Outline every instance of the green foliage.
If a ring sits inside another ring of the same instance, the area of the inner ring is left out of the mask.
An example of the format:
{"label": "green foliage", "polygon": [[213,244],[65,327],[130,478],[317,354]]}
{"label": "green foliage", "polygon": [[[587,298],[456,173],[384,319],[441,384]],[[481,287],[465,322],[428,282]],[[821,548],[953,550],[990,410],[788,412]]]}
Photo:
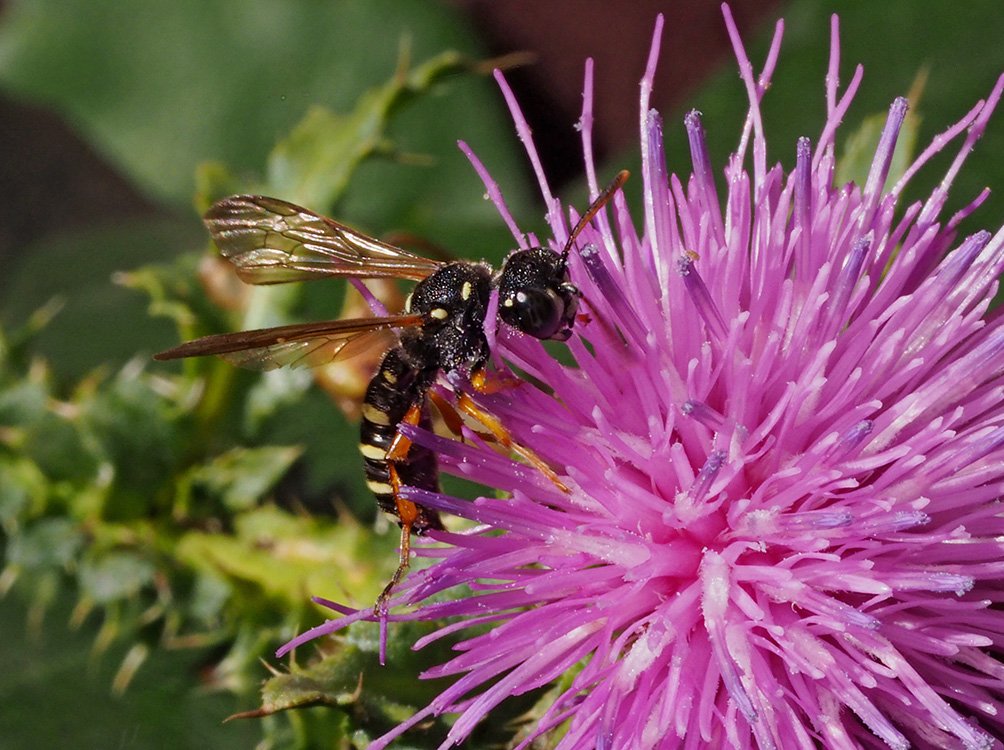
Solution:
{"label": "green foliage", "polygon": [[[264,676],[260,661],[319,614],[308,602],[311,593],[340,594],[350,601],[372,602],[394,567],[396,534],[376,536],[343,510],[354,505],[362,518],[373,518],[373,504],[358,475],[355,430],[303,372],[244,374],[215,359],[154,366],[143,356],[92,368],[84,352],[76,363],[58,373],[38,352],[67,350],[84,339],[79,329],[61,322],[56,302],[30,316],[27,324],[0,333],[0,519],[5,536],[0,589],[27,600],[30,626],[38,631],[47,610],[60,610],[73,598],[72,624],[94,626],[92,649],[121,659],[110,686],[120,693],[143,673],[143,665],[165,649],[193,649],[213,656],[201,676],[206,685],[247,695]],[[426,163],[400,148],[390,126],[425,98],[441,96],[440,81],[459,85],[473,67],[469,57],[449,51],[411,68],[403,57],[393,78],[363,94],[346,115],[314,105],[272,150],[261,178],[241,177],[218,161],[198,169],[196,205],[201,208],[230,192],[266,191],[327,211],[344,196],[351,176],[375,157]],[[123,256],[96,252],[104,281],[87,281],[93,299],[75,297],[85,318],[104,295],[132,320],[118,319],[133,352],[146,344],[135,336],[146,329],[135,293],[148,297],[150,318],[168,323],[164,343],[214,332],[337,314],[342,294],[319,296],[293,288],[254,290],[224,310],[207,295],[206,265],[191,254],[122,272]],[[101,244],[109,234],[66,239],[30,262],[10,282],[19,301],[59,291],[52,286],[37,288],[46,262],[64,255],[66,268],[83,243]],[[347,715],[313,716],[311,737],[348,736]],[[272,745],[295,744],[296,724],[267,722]],[[474,192],[474,212],[454,211],[454,223],[489,214]],[[119,248],[145,233],[131,228],[110,242]],[[404,627],[393,651],[409,654],[411,630]],[[366,698],[374,707],[390,700],[379,693]],[[384,669],[386,691],[401,687]],[[341,672],[357,671],[357,661],[345,661]],[[112,272],[123,293],[107,286]],[[379,726],[387,728],[386,711],[379,713]],[[421,670],[409,658],[409,676]]]}
{"label": "green foliage", "polygon": [[[267,681],[263,689],[261,708],[247,715],[265,716],[279,712],[316,706],[327,706],[345,715],[345,721],[337,724],[346,728],[365,728],[374,735],[388,730],[420,709],[448,684],[448,680],[416,680],[413,676],[432,660],[410,651],[409,644],[433,631],[429,623],[396,625],[388,653],[389,668],[378,664],[378,626],[367,622],[353,628],[350,634],[305,667],[293,662],[288,672],[277,674]],[[443,739],[444,729],[441,722],[437,732],[427,727],[433,746]],[[448,648],[441,647],[431,649],[433,659],[448,656]],[[309,743],[320,745],[311,731]],[[312,722],[309,716],[300,721]]]}
{"label": "green foliage", "polygon": [[250,511],[263,501],[300,452],[290,447],[234,448],[219,455],[191,456],[186,449],[192,400],[182,379],[152,375],[135,362],[109,378],[98,375],[80,384],[67,398],[57,393],[46,366],[37,359],[19,367],[16,358],[7,358],[0,382],[0,473],[3,477],[0,509],[6,534],[4,587],[30,592],[38,616],[68,580],[73,582],[79,619],[96,609],[103,613],[107,627],[98,645],[103,648],[116,638],[162,641],[180,630],[207,628],[224,638],[234,622],[221,622],[219,612],[189,611],[188,595],[198,571],[176,552],[197,529],[227,527],[237,511]]}
{"label": "green foliage", "polygon": [[252,721],[221,724],[222,718],[249,705],[249,698],[202,688],[197,675],[207,667],[207,649],[161,648],[150,649],[123,696],[112,692],[117,670],[128,654],[143,651],[124,641],[110,645],[107,654],[95,659],[94,646],[102,631],[93,616],[69,629],[65,622],[74,616],[66,601],[69,593],[65,590],[43,622],[33,622],[29,637],[25,637],[26,604],[13,592],[0,607],[0,630],[5,635],[0,648],[5,670],[0,688],[5,710],[0,711],[0,744],[5,748],[65,748],[69,736],[75,748],[169,748],[173,750],[246,750],[255,746],[261,735],[261,727]]}
{"label": "green foliage", "polygon": [[351,0],[335,3],[289,0],[279,3],[262,0],[192,0],[140,4],[85,0],[22,0],[8,5],[0,38],[0,78],[8,90],[55,107],[78,125],[83,133],[148,192],[184,207],[192,195],[192,176],[198,163],[209,160],[222,161],[239,173],[257,170],[279,135],[289,131],[312,104],[347,112],[374,82],[385,79],[395,66],[401,44],[410,46],[417,60],[451,47],[470,52],[470,37],[446,8],[420,0]]}
{"label": "green foliage", "polygon": [[[415,676],[430,665],[444,662],[453,655],[450,639],[436,641],[416,654],[410,645],[433,632],[441,623],[394,623],[388,645],[387,666],[379,665],[379,625],[361,622],[356,624],[333,642],[322,645],[320,653],[301,667],[294,658],[287,672],[274,674],[263,686],[261,708],[240,717],[262,717],[297,709],[292,721],[298,735],[297,747],[330,747],[349,740],[353,748],[365,748],[368,742],[409,718],[430,703],[451,681],[445,678],[417,680]],[[514,734],[547,708],[541,700],[547,691],[535,690],[500,707],[471,740],[473,748],[510,748]],[[443,742],[451,725],[451,716],[433,716],[413,729],[396,747],[415,748],[436,748]]]}

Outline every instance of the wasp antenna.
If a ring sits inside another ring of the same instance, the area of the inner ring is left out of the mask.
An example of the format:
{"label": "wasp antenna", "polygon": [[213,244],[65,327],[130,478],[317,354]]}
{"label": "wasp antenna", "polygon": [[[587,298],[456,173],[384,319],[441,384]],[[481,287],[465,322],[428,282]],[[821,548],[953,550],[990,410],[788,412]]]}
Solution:
{"label": "wasp antenna", "polygon": [[571,250],[578,236],[601,209],[609,202],[612,197],[623,185],[630,176],[629,170],[621,170],[610,183],[596,198],[581,217],[569,236],[561,254],[562,260],[567,260]]}

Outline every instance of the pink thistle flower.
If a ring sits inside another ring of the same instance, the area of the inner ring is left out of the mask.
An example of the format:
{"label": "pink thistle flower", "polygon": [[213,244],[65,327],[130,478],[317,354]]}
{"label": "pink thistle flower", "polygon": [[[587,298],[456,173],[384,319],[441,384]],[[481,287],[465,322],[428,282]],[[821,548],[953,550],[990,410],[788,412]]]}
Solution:
{"label": "pink thistle flower", "polygon": [[[726,166],[727,195],[719,199],[698,112],[685,117],[694,171],[686,181],[665,172],[661,118],[648,106],[659,48],[660,17],[640,93],[644,228],[639,235],[621,195],[583,234],[571,270],[594,319],[567,342],[576,365],[561,365],[536,340],[498,331],[500,355],[540,382],[478,398],[517,439],[560,470],[570,493],[470,436],[463,444],[409,428],[408,437],[437,451],[445,469],[507,493],[471,501],[410,489],[409,499],[480,524],[468,533],[438,532],[417,552],[434,564],[409,576],[394,601],[416,609],[389,619],[452,620],[416,645],[487,623],[457,647],[458,655],[423,676],[457,678],[430,706],[371,745],[378,750],[429,715],[459,713],[443,747],[457,745],[504,699],[574,675],[521,746],[562,725],[556,748],[992,748],[1004,730],[1004,613],[1004,515],[997,500],[1004,488],[1004,322],[987,311],[1004,267],[1004,232],[956,238],[956,225],[985,199],[986,191],[952,217],[941,216],[949,188],[1001,96],[1004,79],[960,121],[937,137],[890,189],[884,187],[907,102],[893,103],[865,185],[834,185],[836,132],[862,79],[860,67],[840,94],[836,18],[826,94],[828,117],[818,138],[798,141],[793,172],[769,164],[759,106],[778,58],[781,23],[760,75],[753,71],[727,7],[724,15],[751,105],[737,150]],[[512,92],[498,78],[540,182],[555,247],[560,247],[574,221],[551,194]],[[927,160],[958,138],[958,155],[927,201],[901,205],[903,189]],[[587,63],[581,130],[590,190],[599,192],[591,149],[591,63]],[[372,615],[319,600],[347,615],[305,633],[282,650]],[[537,243],[519,232],[490,176],[463,145],[521,247]],[[473,593],[448,602],[435,596],[463,584]]]}

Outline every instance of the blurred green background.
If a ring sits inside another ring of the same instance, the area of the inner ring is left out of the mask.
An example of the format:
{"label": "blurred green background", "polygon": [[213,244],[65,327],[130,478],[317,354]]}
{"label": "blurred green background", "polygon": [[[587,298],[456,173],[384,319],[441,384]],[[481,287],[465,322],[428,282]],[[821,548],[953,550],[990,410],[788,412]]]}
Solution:
{"label": "blurred green background", "polygon": [[[688,170],[682,114],[700,108],[718,165],[736,143],[746,103],[715,2],[610,2],[370,0],[181,0],[173,3],[100,0],[8,0],[0,4],[0,524],[3,534],[0,748],[124,748],[333,747],[358,745],[433,695],[413,677],[424,662],[399,659],[384,671],[367,671],[368,704],[352,694],[359,672],[373,666],[372,634],[362,629],[297,685],[272,685],[265,705],[338,704],[334,710],[220,723],[227,715],[259,706],[258,684],[270,675],[258,661],[292,634],[324,617],[306,598],[317,593],[359,605],[372,601],[394,560],[395,533],[373,533],[373,503],[360,481],[354,424],[303,374],[251,375],[211,362],[156,365],[148,357],[184,337],[248,325],[337,315],[342,302],[341,284],[256,293],[228,311],[211,304],[196,276],[199,257],[211,252],[198,215],[211,200],[236,191],[264,191],[330,213],[375,235],[408,231],[469,258],[499,259],[513,243],[455,141],[467,140],[498,181],[523,229],[542,232],[544,211],[496,86],[477,62],[523,50],[536,61],[508,73],[535,131],[548,174],[567,202],[584,201],[577,132],[583,59],[597,58],[597,148],[607,173],[637,164],[637,93],[655,12],[667,17],[656,102],[665,117],[670,170]],[[963,115],[1004,71],[1004,5],[988,0],[959,4],[925,1],[755,3],[732,5],[754,60],[762,61],[775,17],[787,20],[781,62],[764,106],[771,160],[792,164],[796,137],[819,135],[831,13],[841,14],[843,82],[861,62],[866,76],[843,133],[865,132],[891,101],[926,75],[915,124],[920,145]],[[984,186],[1004,185],[1004,118],[998,117],[954,187],[949,209],[963,206]],[[998,228],[1004,201],[996,192],[964,228]],[[926,186],[936,183],[954,150],[925,169]],[[408,742],[435,747],[437,726]],[[506,744],[501,729],[476,745]]]}

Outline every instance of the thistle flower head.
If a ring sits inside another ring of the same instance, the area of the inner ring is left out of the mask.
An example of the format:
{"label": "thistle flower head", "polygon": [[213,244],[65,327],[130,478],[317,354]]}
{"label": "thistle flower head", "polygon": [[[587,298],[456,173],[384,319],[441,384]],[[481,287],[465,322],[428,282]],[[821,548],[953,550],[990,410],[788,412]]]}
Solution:
{"label": "thistle flower head", "polygon": [[[637,228],[621,195],[582,235],[570,269],[590,318],[567,343],[575,364],[561,364],[538,341],[498,330],[497,352],[543,386],[524,385],[477,398],[519,442],[558,468],[567,493],[526,464],[494,450],[472,435],[462,443],[403,426],[409,438],[438,452],[445,469],[505,493],[472,501],[408,488],[410,500],[478,523],[470,532],[438,532],[417,552],[434,563],[408,577],[395,601],[416,608],[391,618],[451,621],[423,642],[471,629],[454,658],[425,674],[457,679],[424,710],[372,745],[380,749],[423,718],[446,711],[459,714],[443,747],[460,743],[503,699],[567,678],[523,746],[560,725],[557,748],[722,748],[997,747],[1004,728],[1004,664],[1000,663],[1004,519],[997,500],[1004,487],[1004,325],[987,310],[1004,266],[1004,233],[956,237],[956,226],[985,199],[985,192],[952,217],[942,215],[949,187],[1000,98],[1004,79],[961,120],[938,136],[891,187],[885,186],[908,102],[894,100],[865,184],[834,185],[836,133],[862,78],[858,67],[845,91],[838,91],[836,21],[826,90],[827,118],[818,137],[797,141],[793,171],[770,165],[759,105],[777,62],[781,25],[761,72],[755,72],[726,8],[725,17],[751,107],[735,153],[724,168],[728,193],[719,195],[699,112],[685,117],[694,172],[686,179],[666,174],[660,116],[648,106],[659,48],[660,19],[641,89],[643,220]],[[538,176],[556,249],[574,223],[547,187],[524,120],[502,76],[498,77]],[[930,157],[956,143],[958,156],[927,200],[904,206],[903,189]],[[587,63],[581,133],[591,191],[599,187],[591,155],[591,68]],[[521,247],[536,242],[520,233],[485,169],[464,146]],[[369,615],[358,611],[301,636],[291,646]],[[446,602],[434,596],[461,585],[471,593]]]}

